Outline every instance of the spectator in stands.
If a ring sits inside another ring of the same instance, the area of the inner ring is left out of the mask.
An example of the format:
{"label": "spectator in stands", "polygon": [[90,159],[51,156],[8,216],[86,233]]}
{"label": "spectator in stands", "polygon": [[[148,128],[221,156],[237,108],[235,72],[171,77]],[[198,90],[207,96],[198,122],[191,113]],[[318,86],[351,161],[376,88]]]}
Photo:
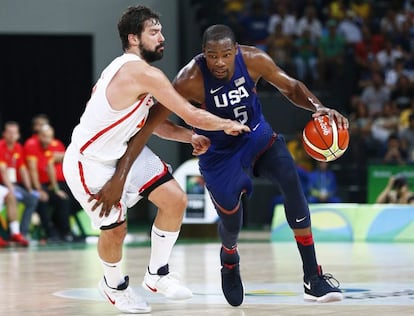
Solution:
{"label": "spectator in stands", "polygon": [[414,113],[413,113],[409,115],[409,125],[400,132],[400,138],[403,143],[403,147],[404,147],[407,153],[408,162],[413,163],[414,163]]}
{"label": "spectator in stands", "polygon": [[354,47],[354,45],[362,40],[362,33],[360,27],[357,23],[356,21],[356,17],[354,12],[350,10],[347,10],[345,15],[343,19],[338,23],[338,28],[337,30],[338,34],[343,36],[349,48],[353,51]]}
{"label": "spectator in stands", "polygon": [[386,86],[390,88],[392,91],[396,85],[399,78],[404,75],[408,77],[408,72],[405,68],[405,61],[403,57],[396,59],[393,67],[392,68],[385,71],[385,82]]}
{"label": "spectator in stands", "polygon": [[[65,147],[61,142],[54,138],[54,130],[49,124],[44,124],[38,133],[37,141],[25,146],[26,157],[34,188],[42,192],[48,196],[47,202],[41,201],[38,206],[37,210],[41,218],[43,227],[47,238],[51,241],[73,241],[73,236],[70,229],[69,221],[71,202],[67,193],[62,188],[60,184],[64,179],[62,169],[62,163],[58,158],[64,155]],[[51,216],[48,215],[51,211]]]}
{"label": "spectator in stands", "polygon": [[322,24],[319,20],[316,14],[316,10],[314,6],[310,5],[305,8],[305,12],[304,16],[299,19],[298,21],[296,33],[297,36],[302,36],[305,30],[309,31],[309,35],[312,40],[313,41],[317,41],[322,35]]}
{"label": "spectator in stands", "polygon": [[403,75],[401,75],[398,79],[396,84],[391,93],[390,99],[394,102],[399,111],[402,111],[410,108],[412,100],[414,99],[414,87],[413,83],[410,82],[407,76]]}
{"label": "spectator in stands", "polygon": [[[20,233],[20,227],[18,219],[17,201],[14,195],[4,186],[0,184],[0,210],[3,209],[4,204],[6,208],[6,213],[10,238],[10,241],[17,244],[22,246],[27,247],[29,244],[28,240]],[[0,237],[0,247],[7,247],[9,244],[9,242]]]}
{"label": "spectator in stands", "polygon": [[380,30],[383,35],[387,37],[392,37],[396,35],[402,28],[402,25],[405,20],[405,16],[391,7],[387,9],[386,13],[380,20]]}
{"label": "spectator in stands", "polygon": [[18,141],[20,137],[19,124],[14,121],[9,121],[5,123],[3,131],[3,138],[0,142],[0,183],[7,187],[10,193],[14,195],[16,199],[24,205],[24,209],[20,223],[20,230],[23,236],[27,238],[29,233],[29,229],[32,216],[37,206],[39,198],[39,192],[33,190],[30,179],[29,173],[26,166],[25,157],[22,145]]}
{"label": "spectator in stands", "polygon": [[401,111],[400,116],[400,131],[403,129],[407,128],[409,126],[410,122],[409,118],[411,114],[414,114],[414,99],[412,99],[411,106],[409,109],[404,109],[406,110]]}
{"label": "spectator in stands", "polygon": [[398,133],[399,121],[399,113],[395,106],[390,100],[384,103],[382,110],[377,117],[375,117],[372,123],[371,129],[372,137],[383,145],[381,146],[386,146],[386,143],[390,135],[393,134]]}
{"label": "spectator in stands", "polygon": [[396,176],[391,176],[386,186],[376,199],[376,203],[386,203],[407,204],[414,204],[414,192],[410,191],[408,182],[407,177],[401,174],[397,174]]}
{"label": "spectator in stands", "polygon": [[372,74],[372,80],[371,84],[364,88],[361,95],[361,99],[368,107],[370,116],[375,117],[380,114],[385,103],[390,100],[390,92],[389,88],[385,86],[383,79],[382,73],[377,71]]}
{"label": "spectator in stands", "polygon": [[404,54],[400,48],[395,46],[392,41],[391,38],[386,38],[384,42],[384,46],[376,55],[376,57],[381,66],[383,71],[385,72],[393,68],[397,59],[402,58],[403,58]]}
{"label": "spectator in stands", "polygon": [[270,17],[268,28],[268,31],[270,35],[274,29],[276,24],[280,23],[282,24],[282,28],[283,34],[290,36],[295,36],[297,28],[297,22],[295,16],[289,13],[288,10],[287,4],[282,2],[279,2],[277,6],[277,12],[273,13]]}
{"label": "spectator in stands", "polygon": [[307,154],[303,146],[302,141],[302,133],[300,130],[292,139],[288,140],[286,144],[289,151],[295,161],[296,165],[300,168],[303,169],[308,172],[312,170],[314,166],[313,164],[314,162],[312,158]]}
{"label": "spectator in stands", "polygon": [[239,20],[243,30],[243,34],[244,38],[242,40],[243,44],[251,45],[255,46],[265,51],[266,51],[266,41],[269,35],[268,29],[269,21],[269,16],[261,0],[254,0],[250,10]]}
{"label": "spectator in stands", "polygon": [[342,201],[336,194],[337,188],[337,184],[336,177],[333,171],[329,170],[328,167],[329,167],[327,162],[318,161],[316,164],[316,169],[309,173],[309,203],[338,203]]}
{"label": "spectator in stands", "polygon": [[293,49],[293,45],[292,36],[284,35],[282,31],[282,23],[275,24],[275,30],[269,36],[266,41],[267,52],[272,59],[285,71],[289,74],[292,74],[293,68],[292,53]]}
{"label": "spectator in stands", "polygon": [[332,83],[338,80],[341,76],[343,72],[343,67],[345,52],[345,41],[343,37],[337,34],[336,27],[337,29],[337,24],[335,20],[329,20],[327,23],[328,33],[322,36],[319,43],[319,75],[324,83]]}
{"label": "spectator in stands", "polygon": [[406,152],[402,142],[397,133],[395,133],[390,135],[387,141],[387,144],[385,152],[383,156],[382,162],[388,164],[395,164],[402,165],[406,164],[407,160],[407,152]]}
{"label": "spectator in stands", "polygon": [[357,74],[358,80],[366,72],[371,70],[371,65],[374,60],[377,53],[382,49],[383,45],[383,39],[382,35],[378,34],[372,34],[369,25],[363,24],[361,27],[362,37],[362,41],[355,44],[354,56],[357,67]]}
{"label": "spectator in stands", "polygon": [[294,45],[294,61],[296,68],[296,74],[299,79],[307,83],[315,83],[319,78],[318,69],[318,60],[317,56],[318,52],[318,41],[311,38],[309,30],[305,29],[301,35],[295,40]]}
{"label": "spectator in stands", "polygon": [[349,129],[351,142],[350,142],[348,150],[352,153],[353,161],[356,163],[364,163],[368,159],[372,157],[377,157],[380,151],[378,142],[373,139],[372,135],[371,130],[373,119],[369,114],[368,108],[366,104],[358,97],[353,99],[353,103],[350,116],[350,127]]}
{"label": "spectator in stands", "polygon": [[330,19],[338,21],[342,20],[344,18],[346,10],[346,5],[344,1],[342,0],[331,0],[328,6],[328,15]]}
{"label": "spectator in stands", "polygon": [[369,22],[371,17],[372,6],[370,1],[364,0],[352,0],[354,1],[350,1],[350,8],[361,20],[365,22]]}
{"label": "spectator in stands", "polygon": [[42,113],[38,114],[32,118],[32,135],[25,141],[24,146],[31,145],[32,145],[32,143],[36,144],[37,142],[38,133],[41,127],[46,124],[50,124],[50,122],[49,117],[45,114]]}
{"label": "spectator in stands", "polygon": [[412,32],[413,24],[413,18],[409,19],[408,17],[403,23],[402,21],[401,29],[395,34],[393,34],[394,41],[395,45],[396,45],[402,49],[405,54],[413,53],[414,49],[414,32]]}

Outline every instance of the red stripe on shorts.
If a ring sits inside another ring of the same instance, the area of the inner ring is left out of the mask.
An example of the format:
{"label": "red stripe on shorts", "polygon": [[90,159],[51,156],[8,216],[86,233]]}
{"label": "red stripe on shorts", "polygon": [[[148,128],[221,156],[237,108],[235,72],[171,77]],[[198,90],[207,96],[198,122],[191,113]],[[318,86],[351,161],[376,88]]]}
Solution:
{"label": "red stripe on shorts", "polygon": [[141,193],[146,189],[152,185],[166,174],[167,174],[168,170],[168,169],[167,165],[163,162],[164,167],[163,171],[159,174],[155,176],[141,187],[139,190],[139,193]]}

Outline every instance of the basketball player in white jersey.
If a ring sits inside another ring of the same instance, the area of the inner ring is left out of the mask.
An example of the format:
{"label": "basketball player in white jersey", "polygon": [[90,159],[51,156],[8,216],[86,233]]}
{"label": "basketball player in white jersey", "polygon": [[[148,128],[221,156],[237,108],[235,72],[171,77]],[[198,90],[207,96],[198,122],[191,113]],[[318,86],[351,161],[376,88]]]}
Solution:
{"label": "basketball player in white jersey", "polygon": [[[148,313],[152,308],[128,286],[129,280],[122,272],[122,247],[126,232],[126,209],[134,205],[142,198],[147,198],[159,208],[152,227],[151,238],[151,254],[148,267],[142,284],[145,289],[162,294],[169,299],[186,299],[192,296],[191,291],[180,283],[173,273],[169,273],[168,261],[174,244],[178,236],[187,200],[185,194],[172,176],[167,165],[148,148],[144,147],[135,161],[131,162],[132,166],[128,174],[122,176],[125,182],[119,203],[110,209],[95,208],[102,187],[113,175],[118,161],[126,151],[130,140],[146,123],[153,103],[152,95],[169,110],[174,112],[190,125],[206,130],[223,130],[230,135],[237,135],[250,129],[234,121],[222,119],[192,106],[176,92],[166,77],[159,69],[152,67],[148,63],[159,59],[163,56],[164,42],[158,15],[146,7],[138,6],[128,8],[119,21],[118,28],[124,50],[124,54],[113,61],[103,72],[93,89],[92,94],[78,125],[74,129],[71,141],[64,158],[64,172],[66,180],[74,195],[91,219],[93,225],[101,229],[98,245],[98,253],[103,266],[104,276],[99,285],[100,292],[119,310],[126,313]],[[172,128],[169,135],[164,136],[193,144],[195,151],[201,151],[206,140],[199,136],[180,128]],[[152,111],[159,111],[155,105]]]}

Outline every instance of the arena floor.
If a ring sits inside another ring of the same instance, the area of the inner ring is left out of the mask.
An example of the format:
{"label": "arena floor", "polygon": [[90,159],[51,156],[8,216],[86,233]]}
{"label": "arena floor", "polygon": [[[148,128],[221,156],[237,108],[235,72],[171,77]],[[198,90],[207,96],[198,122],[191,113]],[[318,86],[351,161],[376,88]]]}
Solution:
{"label": "arena floor", "polygon": [[[149,256],[149,248],[146,243],[131,244],[125,247],[125,271],[129,274],[133,288],[147,299],[154,309],[150,315],[189,315],[252,316],[273,315],[373,315],[378,316],[401,315],[414,315],[414,245],[410,243],[395,244],[359,243],[317,243],[317,255],[325,271],[333,274],[341,283],[345,298],[342,302],[323,304],[304,302],[303,297],[301,265],[295,242],[272,243],[261,240],[245,240],[239,244],[242,263],[241,268],[246,294],[243,305],[237,308],[228,305],[221,293],[219,266],[219,246],[218,242],[188,243],[180,242],[176,245],[170,264],[170,269],[179,272],[185,282],[195,293],[192,299],[180,302],[171,302],[158,295],[145,292],[140,286]],[[11,248],[0,250],[0,315],[51,315],[55,316],[84,315],[119,315],[118,311],[100,296],[96,287],[101,275],[101,268],[96,258],[95,245],[31,246],[27,249]]]}

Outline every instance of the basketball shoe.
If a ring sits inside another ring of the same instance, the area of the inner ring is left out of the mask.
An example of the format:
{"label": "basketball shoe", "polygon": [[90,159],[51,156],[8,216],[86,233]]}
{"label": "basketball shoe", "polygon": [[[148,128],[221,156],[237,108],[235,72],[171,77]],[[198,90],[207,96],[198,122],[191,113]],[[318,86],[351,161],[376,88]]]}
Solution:
{"label": "basketball shoe", "polygon": [[124,313],[136,314],[140,314],[147,313],[151,312],[151,307],[138,295],[129,287],[129,277],[125,275],[125,282],[116,288],[112,288],[107,285],[105,277],[99,282],[98,287],[100,291],[104,298],[108,299],[110,303],[114,305],[118,310]]}
{"label": "basketball shoe", "polygon": [[24,247],[28,247],[29,245],[29,241],[20,233],[15,234],[11,235],[10,240],[12,242],[14,242]]}
{"label": "basketball shoe", "polygon": [[236,246],[231,249],[226,248],[222,245],[220,252],[220,258],[222,267],[221,270],[221,278],[222,290],[225,297],[229,304],[233,306],[238,306],[242,304],[244,297],[244,290],[242,282],[240,275],[239,256]]}
{"label": "basketball shoe", "polygon": [[159,293],[163,295],[168,299],[177,300],[187,299],[192,297],[192,292],[186,287],[180,284],[178,275],[177,273],[169,272],[169,267],[167,263],[166,265],[158,269],[157,274],[150,273],[148,267],[142,284],[143,288],[151,292],[155,293]]}
{"label": "basketball shoe", "polygon": [[322,274],[322,269],[319,265],[318,270],[318,274],[311,277],[308,280],[304,279],[304,300],[314,301],[322,303],[332,302],[337,301],[341,301],[343,298],[342,292],[339,288],[339,282],[330,274]]}

